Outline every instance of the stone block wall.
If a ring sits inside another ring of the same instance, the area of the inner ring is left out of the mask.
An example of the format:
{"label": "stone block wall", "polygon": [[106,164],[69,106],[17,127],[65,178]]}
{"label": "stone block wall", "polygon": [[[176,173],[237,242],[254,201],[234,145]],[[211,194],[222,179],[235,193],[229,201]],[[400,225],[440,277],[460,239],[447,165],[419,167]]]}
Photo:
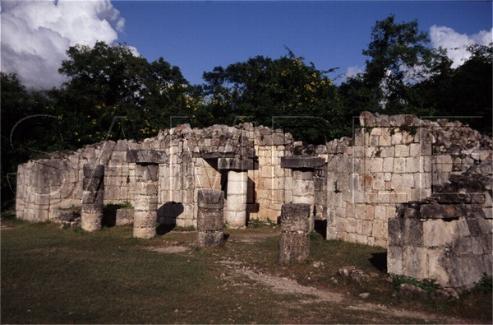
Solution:
{"label": "stone block wall", "polygon": [[[471,168],[481,168],[480,173],[487,173],[488,164],[481,164],[492,160],[492,140],[457,122],[422,120],[410,115],[380,116],[364,112],[360,118],[360,128],[355,130],[353,138],[340,138],[318,146],[308,145],[295,141],[289,133],[247,123],[233,127],[218,124],[201,130],[185,125],[163,130],[155,137],[138,142],[129,140],[107,141],[84,147],[74,152],[53,154],[47,159],[33,160],[19,166],[17,178],[17,214],[19,218],[32,221],[46,221],[56,218],[58,209],[80,205],[82,196],[82,166],[87,163],[105,165],[104,187],[104,204],[128,202],[133,205],[136,195],[136,165],[127,158],[129,150],[145,149],[163,151],[168,159],[158,165],[158,222],[173,223],[183,227],[195,227],[197,218],[197,191],[201,189],[226,190],[228,170],[217,165],[220,158],[231,171],[235,161],[253,162],[247,173],[247,219],[269,220],[275,223],[280,216],[282,204],[293,202],[293,190],[299,185],[293,178],[291,169],[281,167],[281,158],[296,155],[306,155],[323,158],[327,163],[313,172],[315,219],[327,219],[327,238],[387,247],[388,219],[395,216],[397,204],[423,199],[432,195],[433,187],[448,183],[449,176],[460,174]],[[491,194],[486,199],[491,210]]]}
{"label": "stone block wall", "polygon": [[470,289],[485,274],[491,276],[492,272],[492,222],[491,215],[485,214],[491,210],[490,203],[486,201],[486,197],[491,194],[491,177],[475,174],[470,170],[462,175],[453,175],[447,184],[438,186],[431,197],[420,201],[405,203],[399,206],[397,215],[389,220],[388,272],[393,274],[409,276],[419,279],[433,279],[442,286],[460,289]]}
{"label": "stone block wall", "polygon": [[227,171],[220,170],[217,165],[218,158],[225,157],[250,159],[256,162],[248,171],[247,191],[247,210],[250,219],[256,219],[276,221],[280,213],[282,204],[290,188],[288,185],[289,173],[280,167],[280,157],[290,155],[292,136],[279,130],[272,130],[266,127],[254,127],[250,123],[233,127],[218,125],[203,129],[193,129],[186,125],[181,125],[175,128],[162,130],[157,136],[138,142],[130,140],[107,141],[84,147],[74,152],[51,154],[48,159],[34,160],[18,166],[16,211],[18,218],[35,222],[47,221],[56,218],[58,209],[76,206],[81,206],[82,190],[82,166],[88,163],[105,165],[104,187],[104,204],[133,203],[138,196],[136,181],[136,164],[128,160],[128,150],[146,149],[164,151],[168,158],[166,163],[160,163],[158,169],[158,222],[163,223],[173,223],[183,227],[195,227],[197,215],[197,192],[201,189],[225,190],[227,182]]}
{"label": "stone block wall", "polygon": [[490,138],[481,135],[476,131],[458,122],[422,120],[410,115],[375,115],[365,112],[360,115],[360,128],[355,130],[353,139],[344,138],[332,141],[327,144],[328,155],[327,178],[327,238],[387,247],[388,219],[395,215],[397,204],[424,199],[432,194],[434,186],[446,183],[451,175],[462,173],[471,167],[484,161],[491,161],[492,142]]}
{"label": "stone block wall", "polygon": [[82,195],[82,184],[78,182],[79,176],[79,171],[72,168],[69,160],[51,159],[41,159],[43,160],[31,161],[18,167],[17,176],[16,209],[17,217],[24,220],[45,222],[55,219],[57,209],[63,207],[70,207],[72,204],[71,197],[78,195],[81,199]]}
{"label": "stone block wall", "polygon": [[258,159],[258,168],[248,172],[249,179],[249,183],[255,186],[250,186],[248,200],[251,219],[268,220],[272,222],[276,222],[281,213],[282,203],[292,201],[292,182],[291,171],[281,168],[281,158],[292,154],[293,142],[292,136],[288,133],[284,133],[280,130],[275,130],[265,127],[259,127],[252,130],[251,135],[254,142],[254,146]]}

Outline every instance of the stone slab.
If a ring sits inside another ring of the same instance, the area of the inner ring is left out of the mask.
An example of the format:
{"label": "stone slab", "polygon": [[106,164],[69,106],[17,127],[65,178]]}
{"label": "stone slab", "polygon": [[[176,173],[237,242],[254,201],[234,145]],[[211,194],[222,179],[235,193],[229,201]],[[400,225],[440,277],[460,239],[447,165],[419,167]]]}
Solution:
{"label": "stone slab", "polygon": [[288,157],[281,157],[281,168],[298,169],[314,169],[323,167],[326,163],[325,159],[319,157],[311,156],[292,156]]}
{"label": "stone slab", "polygon": [[127,155],[128,162],[132,163],[145,164],[162,164],[168,162],[168,158],[165,152],[160,150],[140,149],[136,149],[132,150],[128,150]]}

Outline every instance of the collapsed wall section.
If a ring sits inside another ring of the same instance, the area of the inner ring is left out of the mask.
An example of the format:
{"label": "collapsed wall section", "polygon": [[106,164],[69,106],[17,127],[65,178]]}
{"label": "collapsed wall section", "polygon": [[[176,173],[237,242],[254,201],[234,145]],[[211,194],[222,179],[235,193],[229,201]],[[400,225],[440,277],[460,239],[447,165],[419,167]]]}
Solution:
{"label": "collapsed wall section", "polygon": [[383,247],[387,246],[388,219],[395,215],[397,205],[404,202],[420,200],[430,196],[435,186],[447,183],[451,175],[460,174],[472,166],[491,160],[492,139],[482,135],[459,122],[423,120],[411,115],[375,115],[365,112],[360,115],[360,128],[355,129],[353,139],[345,138],[331,141],[327,145],[328,154],[327,179],[327,239],[336,239]]}
{"label": "collapsed wall section", "polygon": [[492,179],[491,174],[487,176],[474,173],[474,168],[461,175],[452,175],[449,182],[444,185],[437,186],[432,196],[423,200],[401,204],[398,209],[397,215],[389,220],[389,244],[387,257],[388,263],[388,272],[392,274],[403,275],[420,279],[433,279],[442,286],[460,289],[469,289],[482,278],[483,274],[491,276],[493,259],[492,253],[491,186]]}

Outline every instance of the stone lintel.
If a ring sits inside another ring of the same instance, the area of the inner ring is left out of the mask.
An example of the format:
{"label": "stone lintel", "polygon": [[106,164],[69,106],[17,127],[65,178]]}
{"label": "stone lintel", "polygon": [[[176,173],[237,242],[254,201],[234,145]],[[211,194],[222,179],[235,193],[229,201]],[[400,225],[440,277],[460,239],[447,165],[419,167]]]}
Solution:
{"label": "stone lintel", "polygon": [[313,156],[291,156],[287,157],[281,157],[281,168],[298,169],[316,169],[324,166],[326,162],[325,163],[325,159],[319,157]]}
{"label": "stone lintel", "polygon": [[139,150],[128,150],[127,156],[128,162],[132,163],[143,164],[160,164],[168,162],[168,158],[165,151],[158,150],[144,149]]}
{"label": "stone lintel", "polygon": [[210,159],[229,158],[234,158],[236,155],[236,153],[232,152],[194,152],[193,155],[193,157],[197,158]]}
{"label": "stone lintel", "polygon": [[451,204],[443,204],[431,201],[427,202],[411,202],[400,204],[398,210],[398,215],[400,218],[413,219],[419,219],[423,220],[428,219],[438,219],[455,220],[462,217],[467,218],[485,218],[484,212],[481,208],[481,204],[465,204],[461,203]]}
{"label": "stone lintel", "polygon": [[251,158],[246,159],[238,158],[219,158],[218,161],[218,170],[229,170],[244,171],[258,169],[258,162]]}

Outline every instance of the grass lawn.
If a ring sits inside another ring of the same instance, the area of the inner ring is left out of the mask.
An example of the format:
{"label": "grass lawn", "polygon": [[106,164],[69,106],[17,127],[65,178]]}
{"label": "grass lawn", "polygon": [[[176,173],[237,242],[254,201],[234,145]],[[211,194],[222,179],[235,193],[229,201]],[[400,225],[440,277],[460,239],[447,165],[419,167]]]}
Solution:
{"label": "grass lawn", "polygon": [[[14,220],[2,220],[1,243],[1,322],[6,323],[260,323],[321,323],[338,322],[349,323],[443,322],[453,317],[470,322],[491,322],[492,292],[471,292],[454,302],[428,297],[404,297],[397,292],[385,273],[385,249],[332,241],[325,241],[316,235],[312,236],[310,262],[282,268],[276,264],[277,252],[278,228],[263,227],[231,232],[226,245],[221,248],[201,250],[194,248],[195,232],[170,232],[151,240],[131,239],[131,227],[105,228],[99,232],[89,234],[78,230],[61,230],[52,224],[30,224]],[[272,280],[279,285],[298,283],[300,288],[310,287],[319,292],[331,292],[345,298],[338,302],[315,298],[295,290],[290,293],[288,285],[283,290],[246,276],[247,272]],[[360,284],[340,277],[337,273],[338,268],[349,265],[356,266],[370,275],[369,279]],[[371,294],[366,300],[358,297],[363,291]],[[389,309],[388,313],[377,310],[382,306]],[[411,313],[399,313],[400,309]]]}

